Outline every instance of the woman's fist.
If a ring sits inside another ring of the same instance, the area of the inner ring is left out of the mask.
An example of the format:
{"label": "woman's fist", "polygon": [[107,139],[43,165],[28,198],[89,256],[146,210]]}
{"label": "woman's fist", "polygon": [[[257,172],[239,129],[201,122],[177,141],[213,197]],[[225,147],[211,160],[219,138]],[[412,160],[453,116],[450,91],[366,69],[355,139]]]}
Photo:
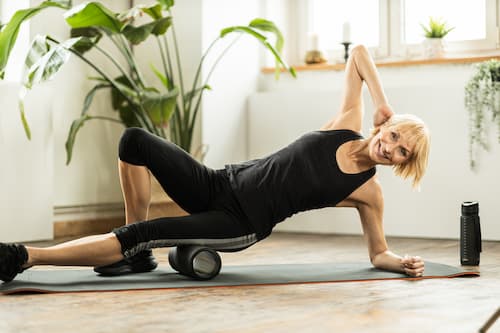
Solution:
{"label": "woman's fist", "polygon": [[414,277],[422,277],[424,272],[424,261],[418,256],[410,256],[404,255],[406,256],[401,259],[401,265],[407,275]]}
{"label": "woman's fist", "polygon": [[376,127],[380,126],[388,120],[394,113],[391,106],[387,104],[381,104],[377,109],[374,114],[374,126]]}

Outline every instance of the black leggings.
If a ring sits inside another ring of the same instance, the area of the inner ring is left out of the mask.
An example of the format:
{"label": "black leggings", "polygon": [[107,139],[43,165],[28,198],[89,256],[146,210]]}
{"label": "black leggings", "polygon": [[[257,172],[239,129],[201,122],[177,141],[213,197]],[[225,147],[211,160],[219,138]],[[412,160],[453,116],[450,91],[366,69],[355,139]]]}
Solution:
{"label": "black leggings", "polygon": [[121,244],[122,254],[126,257],[132,256],[143,250],[159,247],[166,247],[186,244],[207,246],[219,251],[237,251],[248,247],[257,242],[257,236],[233,193],[225,170],[213,170],[199,163],[179,147],[140,128],[127,128],[122,136],[119,146],[119,157],[121,161],[131,164],[147,167],[171,198],[190,215],[179,217],[166,217],[130,224],[113,230]]}

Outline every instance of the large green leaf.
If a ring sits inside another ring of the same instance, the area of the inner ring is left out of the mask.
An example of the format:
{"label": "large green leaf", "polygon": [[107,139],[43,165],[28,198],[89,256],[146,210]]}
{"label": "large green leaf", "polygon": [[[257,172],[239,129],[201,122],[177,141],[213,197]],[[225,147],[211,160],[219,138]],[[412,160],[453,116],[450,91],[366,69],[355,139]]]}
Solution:
{"label": "large green leaf", "polygon": [[157,20],[137,27],[131,26],[127,26],[123,29],[123,33],[128,40],[133,44],[137,45],[147,39],[152,33],[155,35],[161,35],[165,33],[170,26],[172,21],[170,17],[165,17]]}
{"label": "large green leaf", "polygon": [[54,0],[52,1],[44,1],[38,6],[27,9],[24,9],[16,11],[8,23],[1,28],[0,35],[0,79],[3,79],[6,67],[10,53],[16,42],[19,31],[22,23],[29,19],[44,9],[50,7],[56,7],[64,9],[68,9],[71,5],[71,1],[65,0]]}
{"label": "large green leaf", "polygon": [[165,94],[160,93],[155,91],[149,91],[145,92],[143,100],[143,106],[155,126],[166,126],[168,123],[172,115],[176,105],[177,97],[179,93],[178,89],[174,87],[174,89]]}
{"label": "large green leaf", "polygon": [[162,6],[164,10],[170,10],[171,7],[174,6],[174,0],[157,0]]}
{"label": "large green leaf", "polygon": [[124,123],[126,127],[143,127],[143,126],[137,116],[137,112],[141,112],[141,110],[139,110],[137,106],[128,104],[125,106],[123,106],[119,108],[119,112],[120,120]]}
{"label": "large green leaf", "polygon": [[27,71],[41,58],[50,50],[50,46],[47,40],[47,36],[36,35],[32,42],[32,43],[25,60],[25,67]]}
{"label": "large green leaf", "polygon": [[35,61],[28,71],[24,85],[29,88],[38,83],[50,80],[68,60],[70,55],[69,49],[73,47],[82,37],[68,39],[62,43],[54,46],[47,51],[42,57]]}
{"label": "large green leaf", "polygon": [[[295,71],[291,66],[290,68],[282,58],[278,51],[268,42],[266,37],[257,31],[253,28],[246,26],[232,26],[221,30],[220,37],[222,38],[233,32],[245,33],[255,38],[265,46],[273,55],[278,63],[288,71],[289,71],[292,76],[296,77]],[[279,67],[276,68],[279,70]]]}
{"label": "large green leaf", "polygon": [[121,76],[114,79],[115,84],[120,90],[114,87],[111,88],[111,94],[112,110],[118,111],[120,119],[125,125],[127,127],[142,127],[141,123],[135,113],[140,112],[138,105],[132,104],[129,101],[124,95],[125,93],[132,100],[138,100],[137,93],[132,89],[132,85],[126,76]]}
{"label": "large green leaf", "polygon": [[186,93],[184,99],[187,102],[194,98],[196,96],[200,93],[201,93],[205,90],[209,90],[213,89],[208,85],[205,85],[203,86],[195,89]]}
{"label": "large green leaf", "polygon": [[69,35],[73,38],[78,37],[83,37],[80,41],[73,46],[73,49],[82,54],[83,54],[91,49],[99,42],[102,37],[102,33],[98,29],[91,27],[84,28],[72,28]]}
{"label": "large green leaf", "polygon": [[284,44],[284,39],[283,35],[277,26],[271,21],[260,18],[256,18],[250,22],[249,27],[250,27],[264,31],[273,33],[276,37],[275,49],[280,53],[282,52]]}
{"label": "large green leaf", "polygon": [[67,22],[72,28],[95,27],[104,28],[104,29],[113,33],[120,33],[125,24],[117,18],[117,14],[113,12],[100,3],[94,2],[87,2],[77,6],[66,12],[64,16]]}
{"label": "large green leaf", "polygon": [[140,8],[142,11],[143,12],[148,15],[155,20],[156,20],[163,17],[161,4],[158,4],[157,2],[157,4],[149,6],[141,6]]}
{"label": "large green leaf", "polygon": [[165,34],[168,29],[172,24],[172,17],[168,16],[170,17],[159,18],[161,19],[156,20],[156,23],[153,29],[152,33],[157,36]]}
{"label": "large green leaf", "polygon": [[[249,26],[253,28],[272,33],[276,36],[276,41],[274,46],[277,52],[281,54],[284,44],[284,38],[281,32],[274,23],[274,22],[260,18],[256,18],[250,22]],[[279,79],[280,71],[280,67],[279,60],[275,58],[275,77]]]}
{"label": "large green leaf", "polygon": [[26,95],[27,91],[27,87],[22,86],[19,93],[19,106],[21,119],[25,133],[28,139],[30,140],[31,138],[31,131],[28,123],[26,118],[24,104],[24,99]]}
{"label": "large green leaf", "polygon": [[88,93],[85,98],[83,107],[80,118],[77,119],[72,122],[65,145],[67,157],[66,164],[67,165],[71,162],[73,149],[76,138],[77,133],[83,126],[85,121],[92,119],[92,117],[87,114],[94,97],[97,91],[111,87],[109,84],[96,84]]}
{"label": "large green leaf", "polygon": [[88,115],[84,114],[79,118],[73,121],[70,127],[70,128],[65,146],[67,155],[66,166],[70,163],[72,156],[73,148],[78,131],[82,128],[85,122],[91,119],[93,119]]}
{"label": "large green leaf", "polygon": [[154,20],[156,20],[163,17],[162,10],[162,5],[158,3],[151,5],[146,5],[140,4],[133,7],[124,12],[120,13],[117,17],[120,21],[130,23],[136,18],[144,13],[151,17]]}
{"label": "large green leaf", "polygon": [[112,106],[114,110],[118,110],[124,105],[129,103],[129,100],[125,97],[127,97],[135,103],[139,104],[139,98],[138,93],[132,88],[132,84],[126,76],[119,76],[113,80],[116,86],[117,87],[112,87],[111,92],[111,96]]}
{"label": "large green leaf", "polygon": [[150,66],[153,72],[158,78],[162,83],[167,90],[171,90],[172,88],[170,82],[166,76],[162,73],[151,63]]}

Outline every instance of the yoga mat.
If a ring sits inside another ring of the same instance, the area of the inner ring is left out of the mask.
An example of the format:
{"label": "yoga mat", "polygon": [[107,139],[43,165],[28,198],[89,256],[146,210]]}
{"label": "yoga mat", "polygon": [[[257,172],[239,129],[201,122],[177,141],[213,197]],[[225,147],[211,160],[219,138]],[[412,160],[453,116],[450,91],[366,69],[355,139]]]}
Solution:
{"label": "yoga mat", "polygon": [[435,278],[448,278],[469,275],[478,276],[479,272],[466,271],[460,268],[431,262],[426,262],[424,278],[412,278],[402,274],[389,272],[376,269],[366,263],[330,263],[296,264],[259,265],[249,266],[223,266],[220,274],[212,280],[204,281],[197,281],[179,274],[169,267],[161,267],[152,272],[113,277],[105,277],[97,275],[92,269],[38,270],[32,269],[19,274],[12,282],[0,284],[0,293],[9,294],[20,292],[39,292],[43,293],[62,292],[107,291],[204,287],[236,286],[336,282],[404,279],[409,280]]}

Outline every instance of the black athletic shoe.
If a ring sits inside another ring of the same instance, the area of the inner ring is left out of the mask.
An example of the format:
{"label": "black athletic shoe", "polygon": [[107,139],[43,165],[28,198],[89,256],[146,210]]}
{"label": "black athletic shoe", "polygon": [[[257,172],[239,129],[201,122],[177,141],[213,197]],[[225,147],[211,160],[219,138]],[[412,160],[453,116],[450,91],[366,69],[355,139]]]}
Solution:
{"label": "black athletic shoe", "polygon": [[25,269],[21,267],[27,262],[28,258],[28,253],[24,245],[16,244],[10,244],[0,243],[0,280],[3,280],[4,282],[8,282],[12,281],[17,274],[22,273]]}
{"label": "black athletic shoe", "polygon": [[153,255],[151,250],[146,250],[140,252],[136,255],[132,257],[124,259],[115,263],[105,266],[94,267],[94,271],[104,276],[115,276],[136,273],[148,272],[154,270],[158,265]]}

